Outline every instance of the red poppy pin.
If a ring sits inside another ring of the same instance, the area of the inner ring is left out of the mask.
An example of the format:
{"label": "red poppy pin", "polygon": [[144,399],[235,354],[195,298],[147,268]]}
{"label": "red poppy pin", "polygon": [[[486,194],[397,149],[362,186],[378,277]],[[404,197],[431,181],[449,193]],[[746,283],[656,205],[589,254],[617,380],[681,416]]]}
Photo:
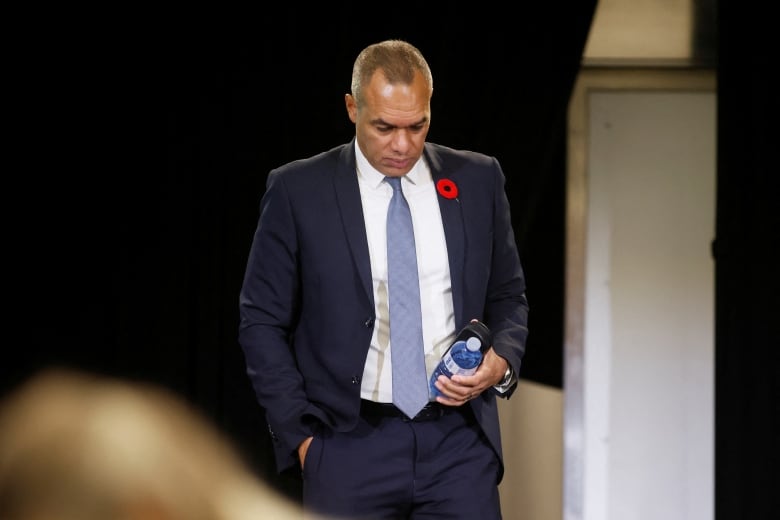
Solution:
{"label": "red poppy pin", "polygon": [[436,185],[438,193],[442,196],[448,199],[455,199],[458,195],[458,189],[456,184],[452,181],[445,178],[443,178],[438,181]]}

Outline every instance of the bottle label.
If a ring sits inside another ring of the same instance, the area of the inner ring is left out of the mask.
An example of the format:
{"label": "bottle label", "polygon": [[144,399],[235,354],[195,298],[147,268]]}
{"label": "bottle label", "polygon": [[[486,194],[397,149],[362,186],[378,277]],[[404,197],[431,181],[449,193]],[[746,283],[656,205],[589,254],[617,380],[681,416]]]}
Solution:
{"label": "bottle label", "polygon": [[472,375],[477,371],[477,366],[469,367],[463,367],[457,362],[453,356],[447,354],[443,360],[444,365],[446,369],[445,373],[449,376],[456,375]]}

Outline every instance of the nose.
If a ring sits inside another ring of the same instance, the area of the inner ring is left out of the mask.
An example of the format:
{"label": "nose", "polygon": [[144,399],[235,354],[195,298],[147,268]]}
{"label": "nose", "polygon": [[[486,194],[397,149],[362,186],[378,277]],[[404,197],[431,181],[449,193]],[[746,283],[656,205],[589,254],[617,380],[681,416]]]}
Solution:
{"label": "nose", "polygon": [[401,153],[406,153],[409,149],[411,141],[409,134],[409,130],[401,128],[397,128],[393,134],[392,145],[393,151]]}

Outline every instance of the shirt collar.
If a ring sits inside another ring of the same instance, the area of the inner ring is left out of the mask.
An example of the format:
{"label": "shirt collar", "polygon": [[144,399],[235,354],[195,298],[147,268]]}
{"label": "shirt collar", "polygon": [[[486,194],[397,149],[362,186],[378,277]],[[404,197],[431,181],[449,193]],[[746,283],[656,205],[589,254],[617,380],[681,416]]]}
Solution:
{"label": "shirt collar", "polygon": [[[373,167],[363,153],[356,140],[355,144],[356,164],[359,176],[363,178],[372,188],[376,189],[381,186],[386,176]],[[425,164],[422,155],[409,172],[404,177],[413,184],[418,186],[423,184],[426,177],[425,173],[426,171]]]}

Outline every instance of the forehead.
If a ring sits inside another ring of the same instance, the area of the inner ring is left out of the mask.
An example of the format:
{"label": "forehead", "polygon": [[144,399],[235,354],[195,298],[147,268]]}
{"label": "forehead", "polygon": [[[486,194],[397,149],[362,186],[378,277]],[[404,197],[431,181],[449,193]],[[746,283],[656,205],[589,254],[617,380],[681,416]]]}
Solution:
{"label": "forehead", "polygon": [[429,111],[430,91],[421,72],[417,71],[412,84],[394,83],[389,83],[381,71],[376,71],[372,77],[364,92],[365,96],[366,107],[373,117],[380,117],[384,119],[391,119],[414,120],[424,116]]}

